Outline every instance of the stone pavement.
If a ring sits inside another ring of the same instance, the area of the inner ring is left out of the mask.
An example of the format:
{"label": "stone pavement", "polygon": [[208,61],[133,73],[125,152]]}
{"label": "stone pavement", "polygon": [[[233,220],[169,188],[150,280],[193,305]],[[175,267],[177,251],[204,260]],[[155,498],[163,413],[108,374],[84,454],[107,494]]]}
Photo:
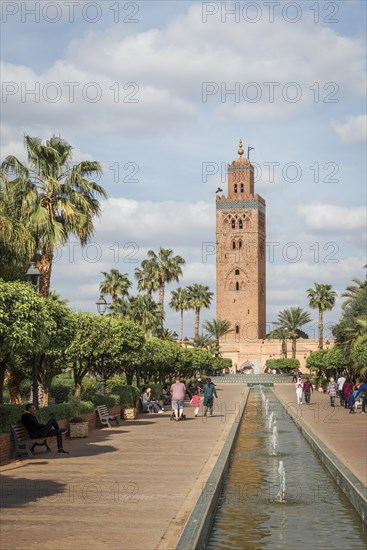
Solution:
{"label": "stone pavement", "polygon": [[311,395],[311,405],[303,404],[297,407],[294,384],[280,384],[275,386],[276,392],[293,412],[297,410],[297,415],[315,435],[319,437],[322,441],[365,486],[367,485],[367,414],[361,414],[361,407],[358,408],[358,412],[354,414],[349,414],[349,410],[339,406],[339,397],[336,398],[336,407],[331,407],[329,395],[314,391]]}
{"label": "stone pavement", "polygon": [[37,458],[18,460],[2,468],[1,515],[0,545],[2,550],[26,550],[54,548],[72,550],[86,549],[91,550],[153,550],[159,547],[173,550],[179,535],[213,467],[236,417],[236,412],[247,391],[243,384],[221,386],[217,383],[219,398],[216,402],[216,415],[212,418],[194,418],[191,406],[186,408],[188,419],[182,422],[169,421],[170,413],[151,415],[141,415],[138,420],[122,422],[121,426],[91,431],[87,439],[66,441],[65,448],[72,454],[63,456],[54,454],[38,453]]}

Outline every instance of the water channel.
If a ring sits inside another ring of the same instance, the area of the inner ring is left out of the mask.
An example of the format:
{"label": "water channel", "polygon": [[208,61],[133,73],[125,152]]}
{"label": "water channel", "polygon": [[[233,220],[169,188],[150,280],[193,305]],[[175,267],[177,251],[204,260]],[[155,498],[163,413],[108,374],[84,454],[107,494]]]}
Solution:
{"label": "water channel", "polygon": [[206,547],[211,550],[228,549],[252,550],[265,548],[270,549],[300,550],[319,549],[365,549],[367,545],[367,530],[360,517],[324,467],[282,406],[271,392],[253,389],[250,394],[234,451],[228,476],[222,492],[216,515]]}

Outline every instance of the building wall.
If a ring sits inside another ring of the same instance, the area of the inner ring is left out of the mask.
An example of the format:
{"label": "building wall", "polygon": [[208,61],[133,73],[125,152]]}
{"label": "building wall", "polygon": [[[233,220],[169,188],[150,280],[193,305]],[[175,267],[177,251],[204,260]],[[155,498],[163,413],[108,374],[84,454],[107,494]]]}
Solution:
{"label": "building wall", "polygon": [[[281,347],[281,341],[277,340],[270,341],[266,340],[256,340],[244,342],[233,342],[233,337],[229,335],[226,340],[221,341],[220,349],[223,357],[232,359],[232,367],[231,372],[235,373],[241,369],[243,364],[247,361],[253,363],[258,370],[258,373],[263,373],[265,369],[266,360],[273,358],[283,358]],[[297,350],[296,357],[300,362],[300,367],[303,372],[307,372],[306,365],[306,360],[310,353],[318,349],[318,339],[297,339]],[[288,358],[292,358],[291,343],[289,340],[287,343],[287,354]],[[331,341],[328,346],[332,347],[335,341]]]}

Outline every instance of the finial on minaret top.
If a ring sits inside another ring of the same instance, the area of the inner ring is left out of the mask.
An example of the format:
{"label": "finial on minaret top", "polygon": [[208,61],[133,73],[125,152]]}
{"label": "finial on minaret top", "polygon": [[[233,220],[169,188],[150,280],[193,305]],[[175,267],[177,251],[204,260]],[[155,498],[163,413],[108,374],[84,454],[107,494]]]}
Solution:
{"label": "finial on minaret top", "polygon": [[240,157],[244,154],[243,146],[242,141],[242,139],[240,139],[238,153]]}

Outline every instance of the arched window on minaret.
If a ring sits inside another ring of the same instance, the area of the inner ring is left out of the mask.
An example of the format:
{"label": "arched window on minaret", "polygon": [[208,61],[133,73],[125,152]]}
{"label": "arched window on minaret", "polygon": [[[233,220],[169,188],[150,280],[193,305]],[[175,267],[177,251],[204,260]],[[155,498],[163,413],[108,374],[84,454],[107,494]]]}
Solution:
{"label": "arched window on minaret", "polygon": [[235,221],[233,218],[231,222],[232,229],[235,229]]}
{"label": "arched window on minaret", "polygon": [[236,282],[236,291],[239,291],[240,289],[240,287],[239,282]]}
{"label": "arched window on minaret", "polygon": [[243,223],[241,218],[238,223],[239,225],[239,229],[243,229]]}
{"label": "arched window on minaret", "polygon": [[237,193],[238,192],[238,188],[237,184],[234,184],[234,193]]}
{"label": "arched window on minaret", "polygon": [[235,333],[238,334],[240,333],[240,328],[238,324],[236,324],[235,327]]}
{"label": "arched window on minaret", "polygon": [[240,192],[243,193],[244,193],[244,183],[241,183],[240,186]]}
{"label": "arched window on minaret", "polygon": [[242,243],[241,239],[238,243],[238,248],[241,249],[242,247]]}
{"label": "arched window on minaret", "polygon": [[235,275],[238,276],[240,275],[240,270],[238,269],[235,270]]}
{"label": "arched window on minaret", "polygon": [[235,249],[236,249],[236,243],[234,240],[232,243],[232,248]]}

